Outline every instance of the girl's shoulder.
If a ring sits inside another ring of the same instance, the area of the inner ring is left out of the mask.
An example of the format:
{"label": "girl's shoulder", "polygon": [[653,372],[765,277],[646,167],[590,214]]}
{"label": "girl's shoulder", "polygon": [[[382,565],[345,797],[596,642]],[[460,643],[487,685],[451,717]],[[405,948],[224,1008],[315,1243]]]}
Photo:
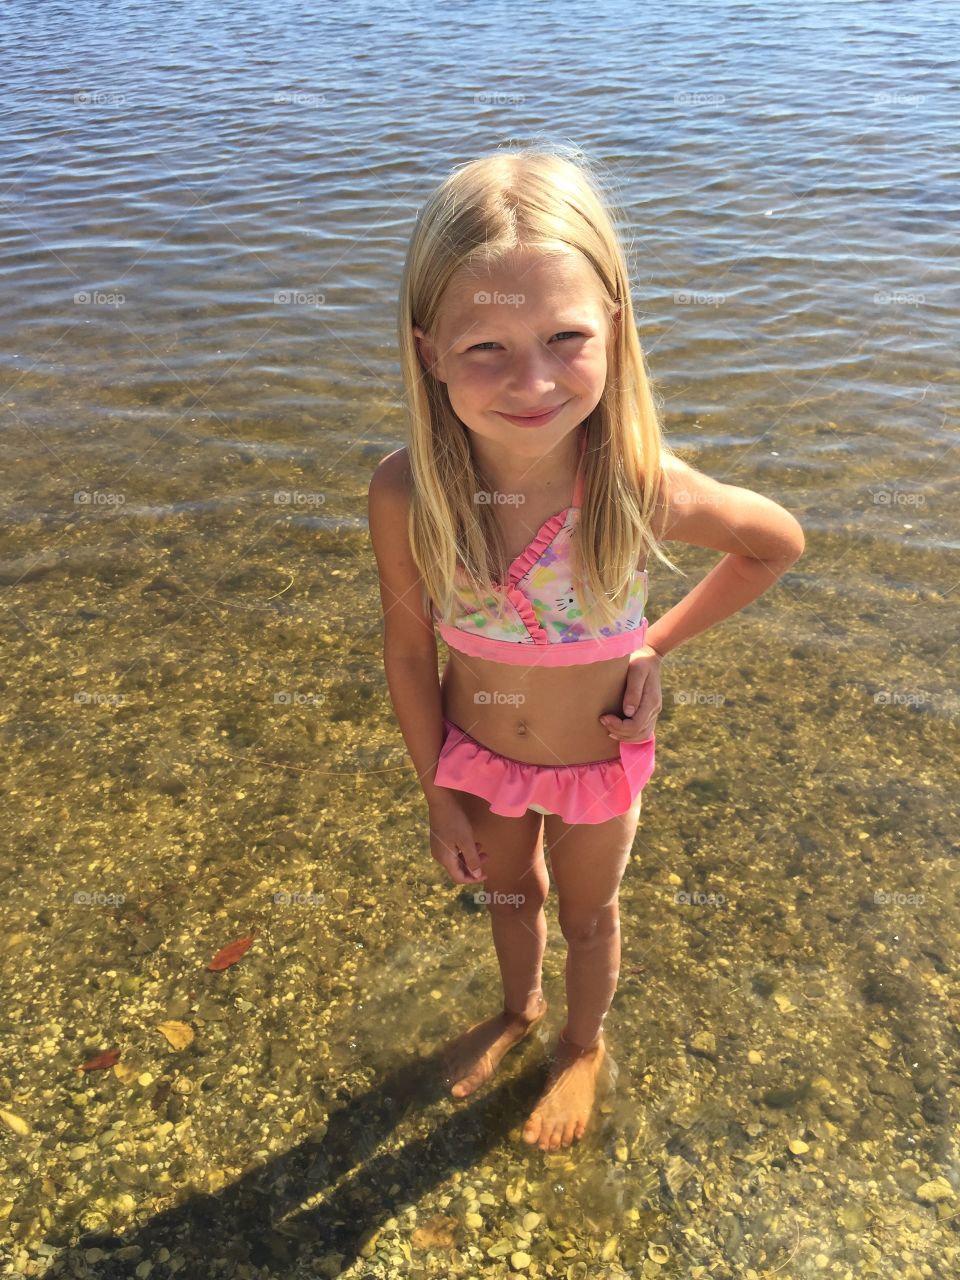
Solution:
{"label": "girl's shoulder", "polygon": [[376,545],[377,536],[386,543],[401,536],[406,543],[407,522],[413,488],[413,481],[407,449],[402,447],[383,458],[372,473],[368,488],[368,524]]}
{"label": "girl's shoulder", "polygon": [[378,489],[389,489],[411,493],[413,488],[413,478],[407,446],[402,446],[384,457],[375,469],[371,481],[371,486],[376,485]]}
{"label": "girl's shoulder", "polygon": [[372,513],[381,508],[390,513],[394,521],[401,522],[405,529],[414,490],[414,481],[407,448],[404,446],[385,456],[376,467],[370,481],[368,491],[368,507]]}

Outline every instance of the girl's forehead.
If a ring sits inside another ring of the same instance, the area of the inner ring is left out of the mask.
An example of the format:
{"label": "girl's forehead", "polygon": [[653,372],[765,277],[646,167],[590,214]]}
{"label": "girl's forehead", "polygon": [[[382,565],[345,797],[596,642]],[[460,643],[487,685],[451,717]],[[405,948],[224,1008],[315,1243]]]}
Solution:
{"label": "girl's forehead", "polygon": [[528,306],[549,312],[561,308],[592,308],[601,306],[601,286],[591,266],[580,254],[572,252],[562,254],[516,255],[489,265],[472,264],[458,269],[451,278],[440,300],[440,322],[445,326],[462,326],[474,319],[479,311],[485,312],[498,305],[512,308]]}
{"label": "girl's forehead", "polygon": [[594,271],[582,254],[572,249],[564,251],[529,248],[510,252],[492,262],[466,263],[453,273],[446,293],[454,291],[464,292],[479,282],[505,277],[542,288],[562,280],[564,287],[577,284],[596,289],[598,281]]}

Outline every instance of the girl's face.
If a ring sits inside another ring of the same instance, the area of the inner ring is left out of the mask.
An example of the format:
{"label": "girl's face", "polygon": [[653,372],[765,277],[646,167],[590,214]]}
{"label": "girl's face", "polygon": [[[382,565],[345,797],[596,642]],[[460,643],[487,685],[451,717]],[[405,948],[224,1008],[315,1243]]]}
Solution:
{"label": "girl's face", "polygon": [[[466,427],[493,442],[515,448],[533,444],[537,452],[547,452],[586,418],[601,399],[607,376],[607,344],[613,331],[602,301],[601,287],[591,267],[578,252],[555,255],[527,250],[516,252],[491,271],[456,272],[444,295],[433,338],[416,325],[413,330],[421,357],[434,376],[446,384],[451,407]],[[520,425],[504,415],[527,417],[563,406],[543,424]]]}

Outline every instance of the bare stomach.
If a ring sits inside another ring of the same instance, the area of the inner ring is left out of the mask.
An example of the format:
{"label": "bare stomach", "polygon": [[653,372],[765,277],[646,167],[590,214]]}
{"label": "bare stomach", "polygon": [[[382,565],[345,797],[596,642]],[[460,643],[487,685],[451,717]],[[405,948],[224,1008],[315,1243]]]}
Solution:
{"label": "bare stomach", "polygon": [[452,649],[441,680],[443,714],[491,751],[528,763],[558,766],[619,758],[619,743],[611,739],[598,717],[609,712],[621,716],[629,656],[576,666],[555,668],[514,666],[471,657]]}

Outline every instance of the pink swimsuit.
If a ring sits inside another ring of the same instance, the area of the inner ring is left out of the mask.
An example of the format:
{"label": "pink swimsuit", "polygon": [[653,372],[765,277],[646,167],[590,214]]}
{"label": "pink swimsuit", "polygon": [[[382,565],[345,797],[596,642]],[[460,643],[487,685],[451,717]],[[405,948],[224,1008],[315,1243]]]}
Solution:
{"label": "pink swimsuit", "polygon": [[[461,567],[456,571],[461,585],[456,622],[444,624],[435,605],[432,610],[437,629],[448,646],[475,657],[521,666],[567,666],[627,655],[642,647],[647,628],[644,611],[647,595],[647,571],[636,571],[622,614],[613,625],[590,630],[578,605],[569,565],[570,542],[582,501],[586,430],[581,426],[580,451],[572,505],[545,522],[530,543],[510,565],[505,590],[508,605],[501,611],[494,596],[468,596]],[[603,822],[630,809],[655,768],[655,735],[639,743],[619,742],[619,758],[574,765],[537,765],[503,756],[485,747],[444,716],[445,735],[434,780],[439,785],[469,792],[486,799],[493,813],[516,818],[529,810],[558,815],[569,824]]]}

